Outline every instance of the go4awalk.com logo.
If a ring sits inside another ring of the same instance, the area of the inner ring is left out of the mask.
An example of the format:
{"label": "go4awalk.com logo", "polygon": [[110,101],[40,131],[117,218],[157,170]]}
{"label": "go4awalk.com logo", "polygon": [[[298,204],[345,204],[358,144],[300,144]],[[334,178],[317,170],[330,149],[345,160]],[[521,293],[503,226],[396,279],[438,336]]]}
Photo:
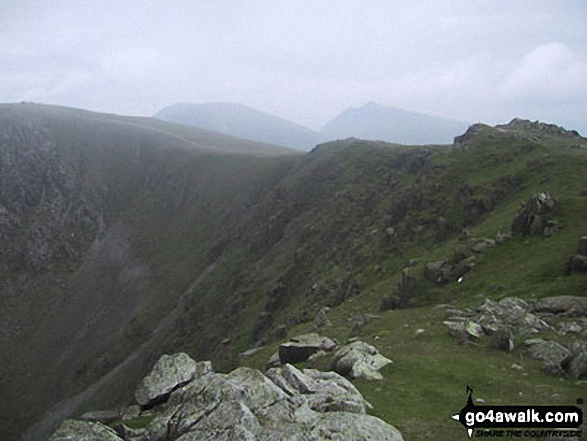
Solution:
{"label": "go4awalk.com logo", "polygon": [[[531,437],[553,438],[568,437],[580,437],[582,432],[578,429],[583,421],[583,412],[578,406],[505,406],[475,405],[472,397],[473,389],[467,386],[468,399],[466,405],[456,414],[451,417],[460,422],[465,428],[469,436],[488,437],[526,438]],[[582,404],[582,400],[577,400],[578,404]]]}

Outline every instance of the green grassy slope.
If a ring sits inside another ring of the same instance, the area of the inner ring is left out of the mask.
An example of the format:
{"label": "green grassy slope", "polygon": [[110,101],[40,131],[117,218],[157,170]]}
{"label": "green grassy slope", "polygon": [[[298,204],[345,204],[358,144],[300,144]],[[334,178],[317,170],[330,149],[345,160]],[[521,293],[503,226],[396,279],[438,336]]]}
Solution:
{"label": "green grassy slope", "polygon": [[[550,375],[540,370],[540,362],[529,357],[519,336],[512,354],[496,350],[489,341],[482,341],[476,346],[460,346],[442,323],[446,318],[446,305],[462,308],[479,304],[486,296],[495,300],[511,295],[529,299],[558,295],[587,295],[587,276],[583,274],[565,275],[566,261],[576,248],[579,237],[587,232],[587,176],[587,149],[577,147],[586,144],[583,139],[545,136],[538,139],[513,130],[487,128],[461,148],[432,152],[426,165],[416,174],[412,187],[404,187],[397,195],[409,195],[407,204],[412,208],[401,221],[389,221],[401,235],[396,244],[368,245],[369,229],[363,229],[364,241],[352,254],[362,256],[354,274],[361,292],[328,313],[332,326],[323,330],[324,334],[343,342],[354,335],[374,345],[395,363],[383,369],[384,380],[380,382],[356,381],[356,385],[375,408],[373,413],[398,427],[406,439],[467,439],[462,426],[449,418],[466,403],[465,385],[474,386],[475,396],[493,404],[573,404],[587,393],[585,382]],[[564,222],[564,228],[550,237],[512,238],[479,256],[476,267],[460,282],[439,286],[423,279],[423,268],[426,263],[441,259],[450,259],[457,244],[456,232],[468,223],[473,237],[494,237],[498,231],[508,231],[521,201],[540,191],[551,191],[557,203],[551,218]],[[412,300],[413,308],[378,313],[381,298],[395,291],[400,269],[411,258],[420,259],[415,269],[420,288],[419,295]],[[247,364],[261,369],[277,346],[275,342],[246,360]],[[381,318],[373,320],[357,331],[347,319],[361,313],[381,314]],[[286,334],[292,336],[311,331],[312,323],[294,325]],[[440,214],[446,219],[447,236],[439,240],[437,220]],[[484,212],[473,201],[487,199],[491,209]],[[558,340],[585,339],[579,335],[562,337],[557,335]],[[317,276],[311,283],[327,283]],[[497,284],[504,287],[496,292],[491,287]],[[370,250],[378,256],[373,259],[365,250]],[[510,368],[514,363],[522,366],[521,370]]]}

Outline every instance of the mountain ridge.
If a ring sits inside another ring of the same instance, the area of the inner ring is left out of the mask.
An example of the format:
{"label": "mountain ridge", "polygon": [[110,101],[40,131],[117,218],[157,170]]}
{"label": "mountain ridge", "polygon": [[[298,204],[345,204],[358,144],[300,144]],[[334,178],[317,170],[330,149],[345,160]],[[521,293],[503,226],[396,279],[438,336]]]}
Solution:
{"label": "mountain ridge", "polygon": [[[185,352],[198,359],[210,358],[220,371],[229,371],[241,363],[238,356],[252,348],[261,349],[246,362],[262,367],[279,341],[312,329],[314,315],[325,306],[330,307],[331,332],[341,341],[355,335],[385,348],[384,355],[399,360],[386,371],[391,380],[374,385],[356,383],[384,420],[396,425],[405,436],[421,438],[431,423],[454,437],[454,430],[435,416],[447,406],[446,400],[435,407],[394,406],[392,396],[410,403],[436,403],[438,397],[457,397],[464,377],[486,385],[486,378],[499,378],[510,401],[516,398],[520,380],[500,372],[511,357],[484,347],[453,350],[452,342],[429,321],[442,319],[437,304],[468,306],[497,283],[505,287],[497,295],[544,296],[560,293],[584,293],[587,283],[582,274],[565,275],[565,264],[585,226],[586,214],[582,192],[587,186],[583,171],[587,165],[587,140],[556,126],[520,121],[497,127],[476,124],[449,146],[404,146],[354,139],[319,144],[311,153],[270,156],[229,152],[197,151],[176,136],[153,136],[152,129],[109,123],[108,117],[76,120],[73,113],[45,108],[45,115],[17,104],[13,109],[0,108],[0,249],[13,251],[1,255],[0,352],[11,364],[1,365],[0,429],[2,439],[15,439],[35,422],[51,421],[36,433],[48,434],[65,414],[51,415],[51,406],[77,396],[105,377],[113,381],[68,412],[78,415],[92,408],[112,408],[129,401],[133,386],[163,353]],[[550,237],[514,238],[480,256],[462,283],[438,284],[425,278],[427,263],[451,259],[464,228],[476,237],[491,237],[510,228],[520,202],[546,187],[557,201],[554,216],[565,226]],[[532,366],[533,397],[544,400],[556,392],[568,399],[573,384],[540,376]],[[395,296],[395,287],[408,265],[418,289],[401,300],[401,309],[378,312],[384,298]],[[447,355],[458,357],[460,377],[453,375]],[[31,382],[22,382],[42,364],[44,374]],[[186,127],[165,125],[166,130],[183,132]],[[415,338],[415,326],[431,330]],[[426,363],[428,353],[444,363]],[[411,385],[410,390],[389,390],[403,384]],[[390,351],[403,348],[414,357]],[[475,363],[476,357],[484,362],[482,373]],[[382,316],[367,323],[366,314]],[[446,385],[436,381],[439,374],[445,375]],[[511,262],[524,262],[513,272]]]}
{"label": "mountain ridge", "polygon": [[181,103],[170,105],[157,112],[154,117],[164,120],[203,128],[226,134],[284,146],[301,150],[309,150],[320,141],[318,133],[301,125],[253,108],[249,106],[233,103],[219,102],[201,104]]}
{"label": "mountain ridge", "polygon": [[409,145],[434,144],[450,144],[454,137],[466,129],[467,123],[445,119],[421,113],[378,104],[374,102],[370,102],[360,107],[347,109],[326,124],[320,132],[324,137],[337,138],[343,138],[351,136],[363,139],[386,141]]}

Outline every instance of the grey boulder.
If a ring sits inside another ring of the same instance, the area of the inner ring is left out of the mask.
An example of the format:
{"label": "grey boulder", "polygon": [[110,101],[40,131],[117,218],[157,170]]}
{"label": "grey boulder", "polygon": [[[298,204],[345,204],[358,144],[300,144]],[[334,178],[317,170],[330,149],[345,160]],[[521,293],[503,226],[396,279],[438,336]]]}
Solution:
{"label": "grey boulder", "polygon": [[292,363],[296,363],[307,360],[312,355],[320,351],[320,350],[329,351],[333,350],[336,345],[334,341],[326,337],[313,333],[302,335],[292,338],[290,342],[287,342],[280,345],[278,351],[281,364]]}
{"label": "grey boulder", "polygon": [[135,391],[135,398],[138,404],[145,406],[151,405],[163,399],[171,392],[175,389],[190,382],[197,376],[201,376],[212,371],[210,362],[197,363],[185,353],[180,353],[172,355],[163,355],[155,365],[152,370],[141,382]]}
{"label": "grey boulder", "polygon": [[339,349],[335,354],[331,362],[331,366],[335,372],[354,379],[358,378],[362,378],[370,380],[380,380],[383,378],[379,370],[393,362],[379,353],[376,348],[361,341],[355,341]]}

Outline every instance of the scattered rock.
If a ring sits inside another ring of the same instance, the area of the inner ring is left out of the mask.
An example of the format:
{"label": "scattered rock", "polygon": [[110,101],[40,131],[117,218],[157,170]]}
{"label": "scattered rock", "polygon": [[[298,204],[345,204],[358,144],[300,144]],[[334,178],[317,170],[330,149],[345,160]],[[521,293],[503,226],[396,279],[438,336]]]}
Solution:
{"label": "scattered rock", "polygon": [[533,310],[540,313],[565,314],[563,315],[576,317],[587,316],[587,297],[571,296],[566,295],[564,296],[556,296],[543,298],[538,300],[534,303]]}
{"label": "scattered rock", "polygon": [[379,309],[380,312],[385,312],[385,311],[398,309],[400,306],[399,296],[392,294],[383,297],[382,298]]}
{"label": "scattered rock", "polygon": [[532,338],[524,341],[524,345],[528,347],[535,345],[540,344],[544,342],[544,340],[540,338]]}
{"label": "scattered rock", "polygon": [[543,361],[543,368],[550,373],[559,374],[564,372],[563,367],[566,362],[570,359],[571,353],[567,348],[554,341],[544,341],[534,344],[529,347],[529,353],[534,358]]}
{"label": "scattered rock", "polygon": [[574,356],[568,365],[567,368],[568,373],[574,378],[584,380],[582,379],[587,379],[587,352],[584,350]]}
{"label": "scattered rock", "polygon": [[567,274],[574,273],[587,273],[587,256],[581,255],[573,255],[569,260],[567,266]]}
{"label": "scattered rock", "polygon": [[570,376],[577,379],[587,379],[587,341],[575,340],[569,345],[569,349],[572,355],[572,359],[569,361],[565,367]]}
{"label": "scattered rock", "polygon": [[446,277],[447,273],[445,270],[447,266],[447,260],[441,260],[439,261],[430,262],[426,265],[424,275],[426,279],[435,283],[440,284],[448,282]]}
{"label": "scattered rock", "polygon": [[417,296],[418,292],[418,284],[413,272],[410,268],[404,268],[401,272],[400,280],[398,283],[398,294],[399,306],[403,308],[409,306],[410,300]]}
{"label": "scattered rock", "polygon": [[470,321],[466,324],[465,328],[466,332],[470,335],[476,338],[480,338],[484,336],[485,334],[483,328],[478,324],[472,321]]}
{"label": "scattered rock", "polygon": [[317,331],[323,328],[331,325],[331,324],[326,315],[326,314],[330,309],[329,307],[325,306],[320,309],[317,314],[314,321],[314,327]]}
{"label": "scattered rock", "polygon": [[361,341],[357,341],[342,347],[335,353],[331,362],[332,369],[339,374],[353,378],[363,378],[371,380],[379,380],[383,378],[379,371],[383,367],[393,362],[379,353],[376,348]]}
{"label": "scattered rock", "polygon": [[499,232],[496,235],[495,239],[495,243],[498,244],[502,244],[502,243],[506,241],[504,240],[511,237],[511,234]]}
{"label": "scattered rock", "polygon": [[266,365],[266,369],[271,369],[269,368],[277,367],[281,365],[279,354],[279,352],[274,352],[270,357]]}
{"label": "scattered rock", "polygon": [[482,253],[488,248],[495,247],[496,244],[494,240],[485,238],[470,238],[468,241],[468,246],[470,250],[476,253]]}
{"label": "scattered rock", "polygon": [[463,321],[444,321],[443,323],[449,328],[449,332],[451,336],[461,339],[467,338],[466,327],[466,323]]}
{"label": "scattered rock", "polygon": [[[307,440],[330,439],[402,441],[402,436],[396,428],[375,417],[366,415],[367,409],[372,407],[349,381],[335,372],[321,372],[311,369],[300,370],[288,364],[280,368],[269,369],[266,376],[254,369],[241,367],[228,374],[210,372],[171,392],[168,402],[152,407],[153,418],[144,429],[132,430],[121,424],[120,432],[126,441],[151,440],[155,441],[172,440],[184,441],[209,440],[271,440],[286,439]],[[121,441],[114,431],[98,423],[66,421],[50,441],[99,440]]]}
{"label": "scattered rock", "polygon": [[514,350],[514,338],[513,334],[510,329],[503,328],[498,330],[492,335],[492,340],[494,347],[501,350],[510,352]]}
{"label": "scattered rock", "polygon": [[450,264],[445,260],[431,262],[427,264],[424,270],[424,275],[426,279],[438,284],[446,284],[453,281],[457,281],[461,277],[471,270],[475,265],[476,257],[472,255],[461,260],[454,264]]}
{"label": "scattered rock", "polygon": [[191,381],[197,376],[204,375],[212,370],[210,362],[197,363],[185,353],[179,353],[174,355],[163,355],[156,364],[153,369],[140,383],[135,392],[136,401],[142,406],[148,406],[164,398],[173,390]]}
{"label": "scattered rock", "polygon": [[307,360],[311,355],[321,350],[330,351],[336,347],[336,343],[330,339],[314,333],[310,333],[292,338],[290,342],[283,343],[279,347],[279,357],[281,364],[292,363],[296,363]]}
{"label": "scattered rock", "polygon": [[558,334],[565,335],[571,333],[579,333],[583,331],[583,327],[582,327],[576,322],[564,322],[559,324]]}
{"label": "scattered rock", "polygon": [[466,245],[462,244],[458,244],[454,252],[453,260],[456,264],[467,258],[471,256],[471,252],[469,248]]}
{"label": "scattered rock", "polygon": [[251,348],[239,354],[238,359],[240,363],[241,363],[247,358],[264,349],[266,347],[264,346],[258,346],[260,347]]}

